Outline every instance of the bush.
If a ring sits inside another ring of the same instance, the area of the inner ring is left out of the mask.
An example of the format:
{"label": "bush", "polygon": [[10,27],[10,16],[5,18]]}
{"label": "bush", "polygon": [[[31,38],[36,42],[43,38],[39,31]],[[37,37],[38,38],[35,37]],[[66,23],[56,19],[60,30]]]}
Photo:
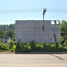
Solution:
{"label": "bush", "polygon": [[50,49],[50,44],[46,43],[45,44],[44,51],[49,51]]}
{"label": "bush", "polygon": [[67,46],[65,46],[64,49],[64,51],[67,51]]}
{"label": "bush", "polygon": [[1,50],[0,50],[1,53],[3,51]]}
{"label": "bush", "polygon": [[0,43],[0,49],[4,51],[4,50],[7,51],[9,50],[9,48],[8,44],[6,44]]}
{"label": "bush", "polygon": [[14,46],[15,42],[16,41],[10,40],[10,44],[9,47],[10,49]]}
{"label": "bush", "polygon": [[32,50],[36,48],[36,43],[32,40],[30,43],[30,45]]}
{"label": "bush", "polygon": [[21,52],[21,48],[22,50],[21,46],[21,45],[22,44],[18,43],[17,42],[15,52]]}
{"label": "bush", "polygon": [[[54,43],[45,43],[45,48],[43,50],[42,45],[42,43],[37,43],[33,41],[32,41],[29,43],[16,43],[16,46],[15,44],[14,46],[15,42],[12,40],[11,39],[10,44],[4,43],[5,44],[1,43],[0,44],[0,50],[2,51],[6,51],[15,52],[13,51],[18,52],[26,52],[35,51],[35,52],[39,51],[43,51],[47,52],[45,51],[49,52],[53,52],[57,51],[56,48],[56,44]],[[62,46],[61,43],[58,43],[58,51],[67,51],[67,43],[65,42]]]}
{"label": "bush", "polygon": [[13,37],[12,40],[15,41],[15,37]]}
{"label": "bush", "polygon": [[42,47],[39,47],[35,48],[35,51],[43,51],[43,48]]}
{"label": "bush", "polygon": [[22,50],[22,52],[30,52],[30,51],[29,47],[24,47]]}
{"label": "bush", "polygon": [[[15,51],[18,52],[29,52],[31,49],[30,44],[28,43],[17,43]],[[22,45],[21,46],[21,44],[22,44]],[[25,45],[26,44],[28,45]]]}
{"label": "bush", "polygon": [[56,51],[56,47],[55,43],[45,43],[44,51],[51,52],[52,52]]}
{"label": "bush", "polygon": [[10,52],[15,52],[16,46],[15,44],[10,50]]}
{"label": "bush", "polygon": [[64,42],[63,46],[67,46],[67,42],[65,40],[65,44]]}
{"label": "bush", "polygon": [[58,51],[64,51],[63,45],[59,45],[58,47]]}
{"label": "bush", "polygon": [[10,52],[15,52],[15,50],[16,49],[12,48],[11,47]]}

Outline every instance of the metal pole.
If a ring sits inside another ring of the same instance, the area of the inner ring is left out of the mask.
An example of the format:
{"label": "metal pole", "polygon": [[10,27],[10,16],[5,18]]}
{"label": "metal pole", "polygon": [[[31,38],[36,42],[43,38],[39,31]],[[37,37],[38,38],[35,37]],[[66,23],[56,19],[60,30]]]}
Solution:
{"label": "metal pole", "polygon": [[44,9],[43,12],[43,27],[42,25],[43,33],[43,50],[44,48],[44,15],[46,11],[46,9]]}
{"label": "metal pole", "polygon": [[43,15],[43,50],[44,48],[44,13]]}

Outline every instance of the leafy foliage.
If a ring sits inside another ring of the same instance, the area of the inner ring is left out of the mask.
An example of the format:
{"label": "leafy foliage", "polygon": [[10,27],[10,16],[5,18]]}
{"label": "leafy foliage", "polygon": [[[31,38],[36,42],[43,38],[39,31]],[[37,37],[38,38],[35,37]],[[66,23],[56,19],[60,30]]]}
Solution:
{"label": "leafy foliage", "polygon": [[3,31],[0,27],[0,37],[3,38],[4,31],[3,33]]}
{"label": "leafy foliage", "polygon": [[9,50],[9,48],[8,44],[6,44],[0,43],[0,50],[7,51]]}
{"label": "leafy foliage", "polygon": [[5,35],[11,37],[11,38],[14,37],[14,33],[10,28],[9,31],[6,32]]}
{"label": "leafy foliage", "polygon": [[67,21],[63,20],[62,21],[60,25],[61,32],[61,36],[67,36]]}
{"label": "leafy foliage", "polygon": [[[10,43],[11,44],[8,44],[4,43],[6,44],[0,43],[0,51],[4,51],[17,52],[31,52],[31,51],[36,52],[40,51],[41,53],[41,51],[44,52],[42,51],[47,52],[53,52],[57,51],[56,48],[56,47],[55,43],[45,43],[45,48],[43,50],[42,45],[42,43],[37,43],[33,42],[29,43],[25,44],[27,43],[23,44],[25,43],[16,43],[16,44],[15,46],[15,42],[11,40]],[[58,51],[67,51],[67,43],[65,42],[64,44],[58,43]],[[30,44],[32,44],[32,43],[36,45],[35,47],[34,45],[34,49],[33,47],[32,49]]]}
{"label": "leafy foliage", "polygon": [[15,24],[11,24],[9,25],[0,25],[0,37],[3,38],[3,36],[8,36],[12,38],[13,38],[14,41],[15,33]]}
{"label": "leafy foliage", "polygon": [[36,47],[36,43],[32,40],[30,43],[31,49],[35,49]]}
{"label": "leafy foliage", "polygon": [[10,49],[13,48],[13,47],[15,43],[15,41],[11,40],[10,41],[10,46],[9,47]]}
{"label": "leafy foliage", "polygon": [[15,24],[12,24],[8,25],[0,25],[0,28],[4,31],[9,31],[7,30],[12,29],[14,32],[15,28]]}

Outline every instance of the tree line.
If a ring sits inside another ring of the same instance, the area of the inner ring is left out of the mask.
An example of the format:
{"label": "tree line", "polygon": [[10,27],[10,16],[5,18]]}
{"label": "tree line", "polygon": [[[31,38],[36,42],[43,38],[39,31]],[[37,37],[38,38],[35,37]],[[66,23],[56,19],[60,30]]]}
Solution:
{"label": "tree line", "polygon": [[7,30],[12,29],[14,32],[15,28],[15,24],[12,24],[8,25],[0,25],[0,28],[4,31],[9,31]]}
{"label": "tree line", "polygon": [[0,37],[3,38],[3,36],[7,36],[11,37],[11,39],[15,40],[15,24],[12,24],[8,25],[0,25]]}

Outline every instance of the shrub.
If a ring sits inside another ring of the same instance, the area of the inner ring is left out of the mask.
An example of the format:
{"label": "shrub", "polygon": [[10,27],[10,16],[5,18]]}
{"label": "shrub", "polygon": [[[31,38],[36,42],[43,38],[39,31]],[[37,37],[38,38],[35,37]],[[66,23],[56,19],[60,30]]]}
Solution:
{"label": "shrub", "polygon": [[13,48],[12,47],[10,51],[13,52],[16,50]]}
{"label": "shrub", "polygon": [[64,49],[64,51],[67,51],[67,46],[65,46]]}
{"label": "shrub", "polygon": [[63,45],[59,45],[58,47],[58,51],[64,51]]}
{"label": "shrub", "polygon": [[63,46],[67,46],[67,42],[65,40],[65,44],[64,42]]}
{"label": "shrub", "polygon": [[4,51],[4,50],[8,51],[9,49],[9,48],[8,44],[6,44],[0,43],[0,49]]}
{"label": "shrub", "polygon": [[10,44],[9,47],[10,49],[14,46],[15,42],[16,41],[10,40]]}
{"label": "shrub", "polygon": [[42,47],[39,47],[35,48],[35,51],[43,51],[43,48]]}
{"label": "shrub", "polygon": [[30,43],[30,45],[32,50],[36,48],[36,43],[32,40]]}
{"label": "shrub", "polygon": [[50,49],[50,44],[46,43],[45,44],[44,51],[49,51]]}
{"label": "shrub", "polygon": [[1,53],[3,51],[1,50],[0,50]]}
{"label": "shrub", "polygon": [[16,46],[15,44],[10,50],[10,52],[15,52]]}
{"label": "shrub", "polygon": [[21,45],[22,44],[18,43],[17,42],[15,52],[21,52],[21,48],[22,50],[21,46]]}
{"label": "shrub", "polygon": [[29,47],[25,47],[21,50],[24,52],[29,52],[30,51]]}
{"label": "shrub", "polygon": [[12,40],[15,41],[15,37],[13,37]]}

